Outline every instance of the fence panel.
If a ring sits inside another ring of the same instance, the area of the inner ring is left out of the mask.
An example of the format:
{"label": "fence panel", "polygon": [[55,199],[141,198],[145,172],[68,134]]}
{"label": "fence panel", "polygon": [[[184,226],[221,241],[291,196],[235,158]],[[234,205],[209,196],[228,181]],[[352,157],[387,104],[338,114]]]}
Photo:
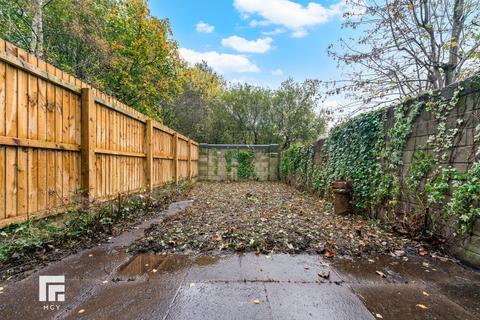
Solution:
{"label": "fence panel", "polygon": [[[183,179],[194,179],[197,175],[198,144],[81,81],[7,42],[0,39],[0,227],[15,222],[21,221],[32,216],[40,217],[53,214],[68,207],[77,191],[84,189],[91,198],[107,201],[120,193],[131,193],[162,185],[168,182]],[[151,123],[152,133],[147,135],[148,123]]]}

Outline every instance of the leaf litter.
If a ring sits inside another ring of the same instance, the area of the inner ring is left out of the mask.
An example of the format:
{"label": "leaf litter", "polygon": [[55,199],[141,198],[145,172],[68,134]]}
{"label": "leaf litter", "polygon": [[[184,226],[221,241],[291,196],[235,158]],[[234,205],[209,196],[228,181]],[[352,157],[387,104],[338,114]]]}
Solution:
{"label": "leaf litter", "polygon": [[247,251],[267,254],[272,253],[304,253],[321,254],[328,258],[332,258],[338,255],[356,257],[380,254],[393,254],[402,250],[407,246],[415,245],[409,239],[384,230],[380,226],[360,215],[341,216],[333,214],[328,203],[314,195],[303,192],[280,182],[260,182],[250,181],[229,183],[223,182],[202,182],[195,185],[189,195],[194,201],[192,206],[179,214],[167,218],[146,231],[145,237],[135,242],[130,249],[139,252],[163,252],[193,254],[207,253],[212,254],[228,251],[242,252]]}

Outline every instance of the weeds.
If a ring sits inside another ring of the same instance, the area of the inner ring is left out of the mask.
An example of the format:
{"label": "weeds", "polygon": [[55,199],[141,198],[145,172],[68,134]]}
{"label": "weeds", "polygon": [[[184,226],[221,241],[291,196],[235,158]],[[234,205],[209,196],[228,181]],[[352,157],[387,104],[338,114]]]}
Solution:
{"label": "weeds", "polygon": [[189,187],[188,182],[181,182],[178,186],[171,184],[156,190],[150,194],[144,193],[129,195],[118,195],[115,200],[104,203],[89,203],[77,196],[72,208],[65,212],[59,217],[52,217],[37,221],[30,219],[24,222],[8,226],[0,230],[0,264],[5,264],[12,261],[24,260],[36,254],[43,254],[61,248],[71,247],[86,242],[92,242],[104,240],[109,235],[115,234],[124,229],[126,225],[131,225],[141,216],[160,208],[173,201],[185,192]]}

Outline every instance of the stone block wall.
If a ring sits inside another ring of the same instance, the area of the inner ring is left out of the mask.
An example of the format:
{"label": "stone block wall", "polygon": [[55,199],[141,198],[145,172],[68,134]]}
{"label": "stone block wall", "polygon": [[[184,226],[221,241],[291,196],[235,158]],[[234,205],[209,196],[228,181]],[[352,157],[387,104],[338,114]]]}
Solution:
{"label": "stone block wall", "polygon": [[[462,87],[456,107],[451,110],[446,117],[446,132],[451,133],[455,131],[452,147],[448,149],[448,160],[437,165],[444,167],[452,166],[460,173],[464,173],[471,168],[474,162],[480,161],[479,156],[480,145],[475,140],[475,136],[478,132],[480,127],[480,77],[475,77],[442,90],[441,95],[445,98],[450,99],[458,87]],[[428,209],[430,214],[443,210],[443,205],[430,206],[426,208],[418,198],[425,197],[423,193],[412,194],[406,186],[406,179],[410,174],[410,168],[416,153],[421,152],[434,154],[434,147],[429,144],[429,137],[438,135],[439,120],[435,118],[433,112],[423,105],[414,123],[403,150],[402,163],[399,174],[400,186],[400,200],[396,210],[399,214],[412,213],[421,213]],[[480,221],[477,222],[472,233],[461,239],[452,247],[452,252],[466,263],[480,267]],[[385,137],[388,138],[387,133],[394,124],[395,105],[384,110],[384,125]],[[323,151],[325,140],[321,139],[314,144],[314,163],[321,167],[324,160]],[[451,234],[455,225],[451,224],[440,224],[437,231],[446,235]],[[445,202],[451,199],[451,189],[447,194]],[[381,215],[385,214],[386,210],[382,213],[383,208],[380,208]]]}
{"label": "stone block wall", "polygon": [[273,181],[279,179],[279,158],[280,154],[278,145],[274,144],[268,145],[251,145],[229,144],[200,144],[199,176],[199,180],[208,181],[237,181],[242,179],[238,174],[238,162],[237,155],[240,150],[247,151],[252,150],[254,154],[252,164],[255,172],[248,179],[263,181]]}

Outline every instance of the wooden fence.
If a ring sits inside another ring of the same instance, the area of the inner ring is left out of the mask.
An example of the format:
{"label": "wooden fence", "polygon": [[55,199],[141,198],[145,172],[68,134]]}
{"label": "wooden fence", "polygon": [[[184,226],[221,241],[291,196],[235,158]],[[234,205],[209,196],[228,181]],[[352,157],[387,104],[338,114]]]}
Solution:
{"label": "wooden fence", "polygon": [[197,143],[157,122],[83,82],[7,42],[0,39],[0,227],[14,222],[18,222],[34,215],[38,217],[49,215],[68,207],[75,192],[82,189],[90,199],[110,200],[120,193],[131,193],[158,187],[168,182],[183,179],[194,179],[198,174],[199,147]]}

